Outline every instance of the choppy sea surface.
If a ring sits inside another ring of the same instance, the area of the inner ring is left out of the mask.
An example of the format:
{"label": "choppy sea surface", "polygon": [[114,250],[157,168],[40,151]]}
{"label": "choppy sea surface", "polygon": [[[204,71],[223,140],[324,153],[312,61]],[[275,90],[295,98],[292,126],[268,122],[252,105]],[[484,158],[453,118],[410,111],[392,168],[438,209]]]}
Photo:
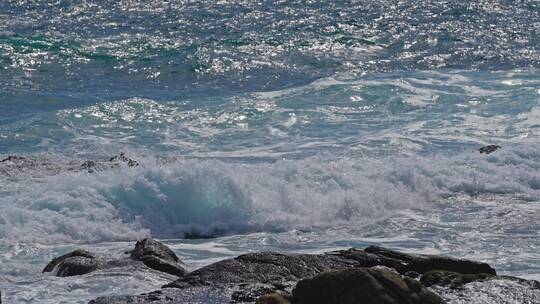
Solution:
{"label": "choppy sea surface", "polygon": [[[489,262],[499,273],[540,280],[540,2],[531,0],[515,1],[215,1],[69,0],[47,1],[5,0],[0,1],[0,160],[12,155],[26,157],[27,166],[10,159],[0,163],[0,288],[5,303],[85,303],[100,295],[135,294],[159,288],[170,279],[150,274],[96,273],[84,277],[58,278],[40,272],[52,257],[78,247],[119,256],[139,238],[150,236],[166,240],[190,269],[250,251],[315,252],[375,244],[412,252],[444,254]],[[121,166],[93,172],[79,169],[86,160],[106,160],[121,153],[139,162],[137,167]],[[488,156],[476,150],[489,143],[502,147]],[[210,239],[184,239],[188,236],[218,236]]]}

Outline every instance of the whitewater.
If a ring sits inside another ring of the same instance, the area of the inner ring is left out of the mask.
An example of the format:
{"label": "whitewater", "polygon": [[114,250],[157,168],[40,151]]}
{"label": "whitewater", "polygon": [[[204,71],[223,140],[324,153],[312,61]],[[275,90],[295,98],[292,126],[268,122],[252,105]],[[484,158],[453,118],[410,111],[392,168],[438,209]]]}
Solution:
{"label": "whitewater", "polygon": [[[488,262],[501,273],[540,281],[540,3],[536,1],[426,1],[420,4],[413,1],[171,1],[165,2],[88,0],[40,1],[9,0],[0,2],[0,290],[5,303],[86,303],[97,296],[132,294],[158,289],[171,278],[153,273],[133,276],[128,273],[94,273],[81,277],[61,278],[40,272],[52,258],[78,248],[120,257],[135,240],[151,235],[173,248],[189,270],[244,253],[264,250],[311,253],[372,245],[419,253],[442,254]],[[132,160],[90,169],[88,163],[106,163],[123,155]],[[479,153],[479,147],[498,144],[501,148],[490,154]]]}

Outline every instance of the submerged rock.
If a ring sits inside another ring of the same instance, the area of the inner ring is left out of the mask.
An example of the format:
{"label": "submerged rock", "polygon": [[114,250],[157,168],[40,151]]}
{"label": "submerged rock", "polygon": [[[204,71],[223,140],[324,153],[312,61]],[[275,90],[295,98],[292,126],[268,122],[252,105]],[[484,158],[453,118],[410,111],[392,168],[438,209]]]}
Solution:
{"label": "submerged rock", "polygon": [[356,304],[360,303],[369,304],[444,304],[445,302],[437,295],[423,287],[418,282],[407,277],[404,279],[397,273],[387,269],[375,268],[351,268],[347,269],[324,272],[312,278],[302,280],[298,283],[293,292],[293,303],[298,304],[325,304],[329,303],[338,304]]}
{"label": "submerged rock", "polygon": [[123,152],[118,155],[114,156],[109,159],[109,162],[118,164],[119,163],[126,163],[128,167],[132,167],[140,165],[138,163],[138,162],[130,158],[128,158]]}
{"label": "submerged rock", "polygon": [[91,258],[84,257],[78,256],[73,256],[75,257],[70,257],[59,263],[57,268],[56,275],[60,277],[64,277],[81,275],[89,273],[94,271],[98,269],[99,264],[95,259]]}
{"label": "submerged rock", "polygon": [[94,254],[84,250],[76,250],[61,256],[53,259],[50,263],[46,265],[42,272],[44,273],[56,271],[55,275],[62,277],[80,275],[86,274],[91,272],[97,269],[99,264]]}
{"label": "submerged rock", "polygon": [[53,259],[44,269],[43,272],[53,272],[55,269],[55,275],[60,277],[82,275],[98,270],[106,272],[111,269],[115,269],[116,272],[119,269],[141,269],[141,266],[157,271],[162,272],[176,276],[182,276],[186,272],[175,253],[169,248],[160,242],[152,239],[144,239],[136,243],[135,249],[131,251],[130,257],[120,259],[112,257],[98,257],[94,254],[84,250],[77,250]]}
{"label": "submerged rock", "polygon": [[481,147],[479,150],[480,153],[483,154],[489,154],[496,151],[497,150],[501,148],[500,146],[496,145],[487,145],[489,146]]}
{"label": "submerged rock", "polygon": [[126,156],[124,152],[109,158],[108,160],[86,160],[80,165],[80,169],[81,169],[90,173],[94,173],[99,171],[103,171],[108,169],[117,168],[123,165],[129,167],[135,167],[140,166],[138,162]]}
{"label": "submerged rock", "polygon": [[12,162],[21,161],[27,159],[24,157],[17,156],[11,155],[6,158],[1,160],[0,159],[0,163],[7,162]]}

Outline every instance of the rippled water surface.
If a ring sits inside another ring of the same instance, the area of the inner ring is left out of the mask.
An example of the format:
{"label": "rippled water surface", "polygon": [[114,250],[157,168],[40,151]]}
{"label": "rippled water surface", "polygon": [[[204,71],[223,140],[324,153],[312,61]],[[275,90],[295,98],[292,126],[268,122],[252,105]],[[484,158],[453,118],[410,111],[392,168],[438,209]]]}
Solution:
{"label": "rippled water surface", "polygon": [[[40,1],[0,0],[0,161],[12,154],[26,158],[0,162],[0,288],[7,303],[85,303],[99,295],[134,294],[157,289],[172,278],[153,274],[99,273],[67,280],[39,273],[51,258],[78,247],[119,256],[137,239],[148,235],[167,240],[190,269],[250,251],[318,252],[375,244],[413,252],[445,254],[490,262],[500,273],[540,280],[540,147],[540,3],[536,1],[288,1]],[[84,161],[104,162],[121,153],[138,162],[136,168],[123,163],[88,171]],[[502,147],[488,156],[476,150],[489,143]],[[213,239],[185,240],[186,236],[219,236]]]}

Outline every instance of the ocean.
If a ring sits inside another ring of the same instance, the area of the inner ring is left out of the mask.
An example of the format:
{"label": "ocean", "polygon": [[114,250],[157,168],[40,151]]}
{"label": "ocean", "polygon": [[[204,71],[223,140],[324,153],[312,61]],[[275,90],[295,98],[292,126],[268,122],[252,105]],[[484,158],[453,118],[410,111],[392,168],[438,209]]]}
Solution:
{"label": "ocean", "polygon": [[[375,245],[411,252],[449,255],[489,262],[499,273],[540,280],[540,2],[532,0],[450,1],[317,1],[59,0],[51,1],[1,0],[0,5],[0,273],[0,289],[5,303],[85,303],[98,296],[142,293],[160,288],[169,279],[158,275],[97,274],[62,279],[40,271],[54,257],[77,248],[119,256],[138,239],[149,236],[165,241],[191,269],[251,251],[316,252]],[[498,144],[501,148],[490,154],[479,153],[479,147]],[[89,162],[109,164],[115,165],[89,166]]]}

